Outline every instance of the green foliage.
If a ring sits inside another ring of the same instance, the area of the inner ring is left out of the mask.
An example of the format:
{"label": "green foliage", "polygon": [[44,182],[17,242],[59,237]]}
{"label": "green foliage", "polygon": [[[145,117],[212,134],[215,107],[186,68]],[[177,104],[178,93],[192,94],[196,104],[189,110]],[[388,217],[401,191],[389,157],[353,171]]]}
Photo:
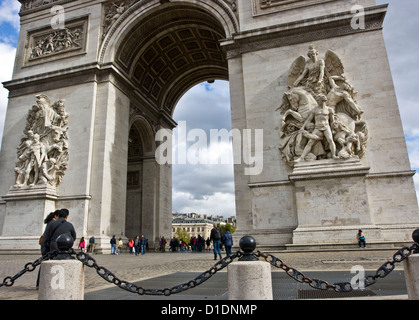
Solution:
{"label": "green foliage", "polygon": [[183,241],[182,240],[187,244],[189,244],[190,240],[190,236],[188,232],[184,230],[179,228],[175,233],[175,235],[179,241]]}

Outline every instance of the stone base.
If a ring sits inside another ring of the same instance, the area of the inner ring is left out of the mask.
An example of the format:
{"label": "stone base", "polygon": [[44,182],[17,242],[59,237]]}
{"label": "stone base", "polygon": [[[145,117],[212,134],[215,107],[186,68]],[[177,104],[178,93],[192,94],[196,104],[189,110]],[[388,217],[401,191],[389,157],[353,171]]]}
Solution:
{"label": "stone base", "polygon": [[419,300],[419,254],[413,254],[404,261],[404,267],[406,280],[406,284],[409,298],[409,300]]}
{"label": "stone base", "polygon": [[228,296],[229,300],[273,300],[272,282],[271,275],[271,268],[269,263],[261,261],[241,261],[232,263],[228,267]]}
{"label": "stone base", "polygon": [[40,284],[38,294],[38,300],[84,300],[84,266],[79,260],[52,260],[43,262],[42,261],[40,272]]}

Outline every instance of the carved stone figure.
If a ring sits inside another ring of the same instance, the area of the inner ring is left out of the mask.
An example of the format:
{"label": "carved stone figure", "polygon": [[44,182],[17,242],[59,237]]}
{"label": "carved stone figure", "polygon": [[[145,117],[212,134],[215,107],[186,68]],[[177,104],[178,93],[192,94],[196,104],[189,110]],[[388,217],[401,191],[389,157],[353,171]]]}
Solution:
{"label": "carved stone figure", "polygon": [[36,185],[48,184],[52,186],[59,186],[67,168],[68,160],[68,138],[67,133],[68,115],[65,110],[65,104],[63,100],[59,100],[52,105],[47,95],[41,94],[36,96],[37,101],[28,112],[27,121],[22,140],[17,152],[18,158],[15,168],[16,175],[14,188],[19,188]]}
{"label": "carved stone figure", "polygon": [[294,61],[290,69],[288,81],[289,89],[283,96],[282,105],[276,110],[281,112],[280,149],[285,160],[290,166],[303,161],[313,161],[323,159],[346,160],[353,158],[362,158],[366,151],[368,136],[367,124],[361,118],[363,111],[356,101],[356,92],[354,88],[348,81],[344,74],[344,67],[339,57],[333,51],[328,50],[324,59],[317,58],[319,53],[311,44],[308,54],[308,61],[302,55]]}
{"label": "carved stone figure", "polygon": [[105,36],[112,26],[126,10],[132,6],[136,1],[137,0],[124,0],[126,1],[115,2],[110,5],[106,10],[105,15],[103,26],[103,37]]}

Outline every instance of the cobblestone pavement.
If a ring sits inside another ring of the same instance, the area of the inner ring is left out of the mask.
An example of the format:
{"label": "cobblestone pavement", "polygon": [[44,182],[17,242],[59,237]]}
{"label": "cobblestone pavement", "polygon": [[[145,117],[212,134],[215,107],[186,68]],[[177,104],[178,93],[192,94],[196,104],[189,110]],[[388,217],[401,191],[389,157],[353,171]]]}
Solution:
{"label": "cobblestone pavement", "polygon": [[[189,252],[180,252],[152,253],[148,252],[143,256],[136,256],[126,253],[118,255],[92,255],[97,264],[111,270],[119,279],[131,282],[137,282],[179,272],[203,272],[208,270],[218,261],[214,261],[212,252],[193,253]],[[337,270],[350,271],[353,266],[360,265],[367,270],[375,271],[385,262],[391,259],[396,250],[382,250],[362,249],[362,250],[328,252],[276,252],[272,253],[289,266],[304,272],[317,271]],[[18,279],[12,287],[0,287],[0,300],[37,300],[37,292],[35,286],[38,269],[33,272],[28,272]],[[24,268],[26,263],[35,261],[40,256],[32,255],[0,255],[0,282],[7,276],[12,276]],[[108,283],[99,276],[93,268],[85,267],[85,294],[109,288],[115,286]],[[283,272],[282,270],[272,267],[272,272]],[[403,265],[399,264],[396,269],[403,270]]]}

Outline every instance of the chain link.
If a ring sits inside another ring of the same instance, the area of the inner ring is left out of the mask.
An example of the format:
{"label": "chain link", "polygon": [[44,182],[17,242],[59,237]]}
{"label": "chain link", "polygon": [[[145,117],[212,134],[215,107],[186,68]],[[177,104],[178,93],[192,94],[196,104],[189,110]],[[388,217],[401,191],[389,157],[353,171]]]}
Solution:
{"label": "chain link", "polygon": [[163,296],[169,296],[180,293],[193,288],[205,282],[218,272],[225,268],[237,258],[241,257],[244,253],[239,252],[227,257],[223,258],[208,270],[188,282],[180,284],[170,288],[160,289],[146,289],[129,282],[121,280],[113,273],[104,267],[100,266],[96,263],[95,259],[86,253],[81,252],[77,254],[73,249],[71,254],[75,254],[77,259],[88,267],[95,269],[98,275],[108,282],[113,284],[126,291],[140,295]]}
{"label": "chain link", "polygon": [[[225,268],[236,259],[241,257],[245,254],[239,251],[218,261],[214,266],[188,282],[183,283],[170,288],[160,289],[146,289],[124,280],[119,279],[116,275],[106,268],[98,265],[95,259],[86,253],[82,252],[76,253],[73,248],[68,253],[74,256],[87,267],[95,269],[99,276],[108,282],[113,284],[126,291],[140,295],[165,296],[169,296],[180,293],[198,286],[205,282],[218,272]],[[298,282],[307,284],[314,289],[323,290],[333,290],[337,292],[350,292],[354,290],[350,282],[341,282],[330,284],[323,280],[307,277],[301,272],[294,268],[288,266],[280,259],[276,256],[258,251],[254,256],[258,258],[262,258],[273,266],[286,272],[286,274]],[[378,268],[375,275],[369,275],[364,278],[364,287],[368,287],[376,283],[378,278],[384,278],[390,274],[395,268],[397,263],[401,263],[411,255],[419,251],[419,245],[415,243],[410,247],[405,247],[397,251],[393,256],[392,261],[388,261]],[[23,269],[15,275],[4,278],[0,286],[11,287],[17,279],[27,272],[32,272],[43,262],[53,258],[59,253],[50,253],[32,262],[27,263]]]}
{"label": "chain link", "polygon": [[16,274],[17,275],[5,277],[0,285],[0,288],[4,286],[6,287],[10,287],[14,285],[15,281],[22,276],[27,272],[33,272],[36,268],[38,266],[44,261],[50,260],[51,259],[57,255],[56,251],[55,253],[49,253],[40,258],[39,258],[33,262],[30,262],[25,265],[23,269]]}
{"label": "chain link", "polygon": [[[263,253],[259,251],[255,256],[264,258],[269,263],[277,268],[284,270],[287,274],[289,276],[298,282],[307,284],[314,289],[323,290],[329,290],[331,289],[337,292],[350,292],[354,290],[350,282],[343,282],[331,284],[325,281],[307,277],[302,273],[296,269],[288,266],[280,259],[271,254]],[[414,244],[410,247],[405,247],[397,251],[393,256],[393,260],[385,263],[376,271],[375,275],[369,275],[364,278],[364,288],[368,287],[376,283],[378,278],[384,278],[390,274],[395,268],[397,263],[401,263],[412,254],[416,252],[419,248],[419,244]]]}

